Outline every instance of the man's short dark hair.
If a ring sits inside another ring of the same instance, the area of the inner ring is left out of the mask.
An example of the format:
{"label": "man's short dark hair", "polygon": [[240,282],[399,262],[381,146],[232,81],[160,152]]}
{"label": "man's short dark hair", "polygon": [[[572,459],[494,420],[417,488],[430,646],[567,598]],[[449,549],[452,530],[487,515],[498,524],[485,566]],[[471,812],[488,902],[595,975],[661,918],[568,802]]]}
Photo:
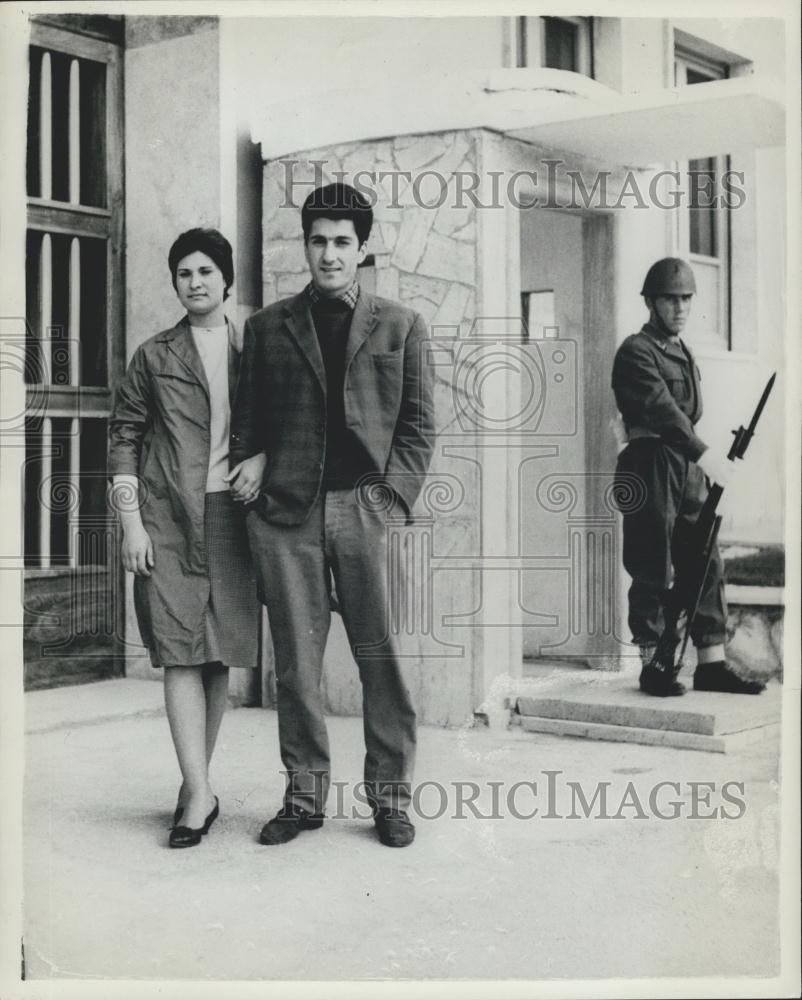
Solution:
{"label": "man's short dark hair", "polygon": [[301,211],[304,240],[308,240],[315,219],[352,220],[360,247],[367,240],[371,231],[373,220],[373,212],[367,200],[351,186],[343,183],[332,183],[316,189],[306,198]]}
{"label": "man's short dark hair", "polygon": [[168,262],[171,273],[173,287],[177,288],[176,278],[178,265],[182,259],[195,252],[201,252],[213,260],[222,273],[225,284],[224,299],[228,298],[228,292],[234,281],[233,251],[230,243],[218,230],[210,228],[193,228],[179,235],[170,249],[168,256]]}

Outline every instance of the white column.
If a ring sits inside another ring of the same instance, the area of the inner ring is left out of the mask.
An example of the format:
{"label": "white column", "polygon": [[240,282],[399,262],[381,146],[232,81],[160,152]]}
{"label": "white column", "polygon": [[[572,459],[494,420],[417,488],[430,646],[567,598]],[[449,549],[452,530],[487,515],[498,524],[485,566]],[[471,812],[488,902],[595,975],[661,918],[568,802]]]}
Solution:
{"label": "white column", "polygon": [[72,59],[70,65],[69,86],[69,199],[71,203],[76,204],[80,203],[80,69],[78,59]]}
{"label": "white column", "polygon": [[52,485],[51,481],[52,469],[52,418],[44,416],[42,420],[42,433],[40,505],[40,530],[39,537],[40,567],[49,568],[51,564],[50,531],[51,525]]}
{"label": "white column", "polygon": [[78,534],[80,511],[79,503],[80,493],[80,419],[74,416],[70,421],[69,434],[69,444],[70,466],[68,494],[72,496],[74,488],[76,499],[76,505],[74,510],[68,508],[68,560],[70,568],[78,565]]}
{"label": "white column", "polygon": [[40,343],[42,355],[42,380],[45,385],[51,384],[52,380],[51,370],[52,364],[50,332],[52,325],[52,244],[50,234],[45,234],[42,241],[40,271],[41,309]]}
{"label": "white column", "polygon": [[80,321],[81,275],[80,242],[78,237],[73,237],[70,244],[69,327],[67,346],[68,356],[69,382],[70,386],[77,386],[80,381]]}
{"label": "white column", "polygon": [[[488,624],[481,630],[481,673],[484,689],[476,693],[493,703],[494,680],[521,676],[522,671],[522,618],[519,596],[519,574],[518,569],[487,571],[495,558],[518,556],[518,472],[521,450],[519,445],[496,438],[487,437],[479,443],[478,456],[481,466],[481,489],[482,561],[484,566],[482,618]],[[518,212],[507,203],[497,207],[478,210],[477,318],[494,321],[494,327],[504,327],[508,347],[514,349],[516,332],[520,336],[520,237]],[[484,398],[484,406],[495,414],[516,413],[520,408],[520,382],[514,371],[507,369],[503,375],[489,380],[486,387],[495,398]],[[480,197],[483,205],[492,201],[490,172],[504,170],[500,140],[483,132],[480,141],[479,173],[488,188]],[[490,712],[495,706],[485,703]]]}
{"label": "white column", "polygon": [[50,53],[44,52],[41,69],[40,108],[40,194],[43,199],[52,199],[52,78]]}

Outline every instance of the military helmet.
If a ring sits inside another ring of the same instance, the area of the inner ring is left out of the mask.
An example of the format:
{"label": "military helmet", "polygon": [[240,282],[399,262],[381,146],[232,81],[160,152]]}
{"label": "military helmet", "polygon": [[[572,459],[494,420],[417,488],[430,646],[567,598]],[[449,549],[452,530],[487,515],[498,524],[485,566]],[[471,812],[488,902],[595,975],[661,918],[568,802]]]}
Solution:
{"label": "military helmet", "polygon": [[696,285],[693,271],[687,262],[679,258],[668,257],[657,261],[649,268],[644,281],[641,295],[651,298],[661,295],[673,295],[692,294],[696,293]]}

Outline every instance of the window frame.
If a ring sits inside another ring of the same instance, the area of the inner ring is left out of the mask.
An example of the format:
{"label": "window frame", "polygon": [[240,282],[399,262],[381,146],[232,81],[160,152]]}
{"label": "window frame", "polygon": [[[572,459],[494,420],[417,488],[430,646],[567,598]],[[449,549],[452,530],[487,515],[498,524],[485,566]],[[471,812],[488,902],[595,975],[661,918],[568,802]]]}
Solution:
{"label": "window frame", "polygon": [[[544,63],[546,44],[546,16],[517,16],[512,18],[513,24],[512,36],[514,41],[511,56],[515,68],[548,68]],[[567,22],[577,29],[577,69],[570,71],[593,78],[593,45],[592,16],[552,16],[552,20]]]}
{"label": "window frame", "polygon": [[[687,258],[690,263],[705,267],[716,266],[720,274],[717,281],[719,328],[706,338],[705,349],[727,353],[732,352],[732,267],[730,210],[721,204],[715,213],[715,235],[718,254],[713,256],[690,251],[691,232],[690,217],[691,208],[690,161],[679,161],[674,165],[681,177],[682,203],[675,213],[673,239],[678,254]],[[687,74],[688,69],[706,77],[706,82],[727,79],[730,74],[730,65],[702,55],[682,44],[674,44],[673,53],[674,87],[696,86],[696,83],[688,83]],[[714,159],[716,176],[720,177],[730,169],[729,154],[704,159]]]}
{"label": "window frame", "polygon": [[[111,411],[113,387],[125,367],[123,125],[123,53],[120,44],[40,22],[31,18],[29,46],[105,65],[105,122],[99,126],[104,135],[106,167],[106,192],[104,208],[26,194],[26,228],[28,232],[105,240],[106,246],[105,343],[106,357],[105,385],[80,385],[80,368],[68,384],[50,384],[40,379],[26,385],[26,410],[28,417],[48,428],[48,441],[53,432],[53,420],[71,419],[79,442],[82,419],[108,419]],[[51,566],[49,551],[38,548],[40,565],[25,572],[38,576],[82,570],[77,564]],[[33,336],[43,340],[41,300],[30,317]],[[48,372],[47,364],[31,366],[34,373]],[[35,498],[26,497],[26,504],[35,502]]]}

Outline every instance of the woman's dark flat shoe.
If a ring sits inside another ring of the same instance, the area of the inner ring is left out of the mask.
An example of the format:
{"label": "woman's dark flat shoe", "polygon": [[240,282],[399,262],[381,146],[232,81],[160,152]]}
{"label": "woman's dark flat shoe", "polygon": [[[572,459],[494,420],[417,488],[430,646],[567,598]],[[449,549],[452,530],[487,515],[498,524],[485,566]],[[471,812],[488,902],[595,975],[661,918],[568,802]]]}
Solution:
{"label": "woman's dark flat shoe", "polygon": [[170,848],[183,848],[195,846],[201,842],[203,831],[202,829],[195,829],[184,826],[176,826],[170,831],[169,844]]}
{"label": "woman's dark flat shoe", "polygon": [[215,806],[206,818],[203,827],[195,829],[177,825],[170,831],[169,844],[170,848],[182,848],[196,846],[200,843],[203,835],[207,834],[211,826],[219,814],[219,800],[215,795]]}
{"label": "woman's dark flat shoe", "polygon": [[215,795],[215,806],[207,817],[201,831],[204,835],[208,833],[210,828],[213,823],[219,816],[219,799]]}

